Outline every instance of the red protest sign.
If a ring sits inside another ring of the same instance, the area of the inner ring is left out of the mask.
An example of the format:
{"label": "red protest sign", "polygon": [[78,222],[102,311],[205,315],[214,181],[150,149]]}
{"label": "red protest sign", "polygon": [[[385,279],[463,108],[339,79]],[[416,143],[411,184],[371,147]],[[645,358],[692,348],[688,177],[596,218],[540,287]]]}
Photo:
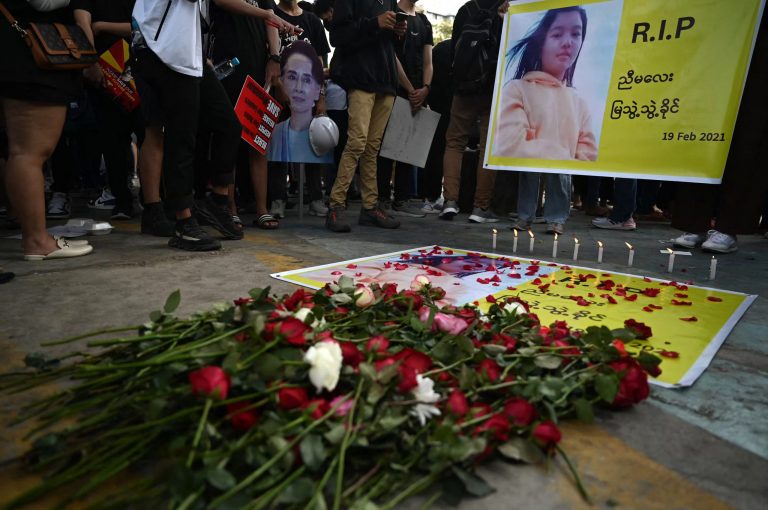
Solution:
{"label": "red protest sign", "polygon": [[129,59],[130,51],[128,43],[124,39],[119,39],[116,43],[101,55],[100,55],[98,63],[104,77],[105,89],[108,95],[114,99],[126,112],[130,112],[140,105],[140,100],[134,79],[130,76],[130,71],[126,72],[126,63]]}
{"label": "red protest sign", "polygon": [[267,147],[282,107],[277,101],[273,98],[251,77],[247,76],[235,107],[235,112],[242,126],[241,137],[262,155],[266,155]]}

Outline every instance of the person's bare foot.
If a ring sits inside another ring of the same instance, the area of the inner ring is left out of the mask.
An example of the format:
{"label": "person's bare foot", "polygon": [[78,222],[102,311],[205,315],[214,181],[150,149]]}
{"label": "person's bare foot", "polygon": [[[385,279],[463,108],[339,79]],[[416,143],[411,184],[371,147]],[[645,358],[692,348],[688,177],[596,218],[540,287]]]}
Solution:
{"label": "person's bare foot", "polygon": [[55,239],[46,233],[44,236],[29,238],[30,239],[22,238],[22,248],[25,255],[47,255],[52,252],[59,249],[59,247]]}

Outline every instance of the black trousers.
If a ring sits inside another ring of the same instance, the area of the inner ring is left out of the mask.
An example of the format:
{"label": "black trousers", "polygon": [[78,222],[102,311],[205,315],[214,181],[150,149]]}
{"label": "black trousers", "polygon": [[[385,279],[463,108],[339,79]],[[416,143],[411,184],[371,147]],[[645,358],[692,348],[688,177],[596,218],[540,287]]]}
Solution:
{"label": "black trousers", "polygon": [[142,108],[147,126],[162,126],[164,135],[163,176],[167,205],[176,212],[192,207],[193,203],[195,147],[200,99],[200,78],[181,74],[168,67],[149,49],[141,49],[135,52],[134,72],[139,78],[139,92],[142,99]]}
{"label": "black trousers", "polygon": [[[407,201],[413,193],[413,165],[401,162],[398,162],[378,156],[377,161],[377,182],[379,199],[383,201],[389,201],[392,196],[392,186],[391,184],[394,180],[394,202],[400,202]],[[395,173],[393,180],[392,176],[393,168]]]}
{"label": "black trousers", "polygon": [[110,190],[116,199],[116,206],[120,209],[131,209],[133,198],[128,183],[132,170],[133,158],[131,152],[131,138],[132,132],[136,134],[139,146],[142,142],[144,137],[144,130],[143,119],[139,107],[130,113],[126,112],[114,101],[99,91],[94,91],[91,95],[92,102],[98,126],[98,136],[107,172]]}
{"label": "black trousers", "polygon": [[234,183],[234,174],[242,128],[234,112],[234,108],[224,87],[209,67],[205,65],[200,86],[200,100],[195,165],[195,193],[198,198],[204,196],[208,182],[215,186],[225,186]]}

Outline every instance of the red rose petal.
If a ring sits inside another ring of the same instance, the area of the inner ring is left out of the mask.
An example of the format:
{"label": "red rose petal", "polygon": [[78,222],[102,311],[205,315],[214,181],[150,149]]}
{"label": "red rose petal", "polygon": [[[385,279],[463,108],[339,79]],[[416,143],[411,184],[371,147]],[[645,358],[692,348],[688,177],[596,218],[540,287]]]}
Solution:
{"label": "red rose petal", "polygon": [[674,351],[661,350],[659,353],[662,356],[668,358],[673,358],[671,359],[679,358],[679,353]]}
{"label": "red rose petal", "polygon": [[653,312],[653,309],[647,306],[643,307],[642,310],[646,312],[651,313]]}
{"label": "red rose petal", "polygon": [[679,306],[691,306],[692,304],[692,302],[688,301],[679,301],[675,299],[672,299],[671,302],[672,305]]}
{"label": "red rose petal", "polygon": [[713,296],[709,296],[708,298],[707,296],[707,300],[713,302],[721,302],[723,301],[721,298]]}
{"label": "red rose petal", "polygon": [[685,318],[680,318],[680,320],[688,322],[696,322],[698,321],[697,317],[693,316]]}
{"label": "red rose petal", "polygon": [[339,271],[334,271],[330,273],[332,274],[330,275],[337,276],[335,275],[340,275],[343,273]]}
{"label": "red rose petal", "polygon": [[637,294],[633,294],[633,295],[625,297],[625,300],[635,302],[633,301],[637,301],[638,296]]}

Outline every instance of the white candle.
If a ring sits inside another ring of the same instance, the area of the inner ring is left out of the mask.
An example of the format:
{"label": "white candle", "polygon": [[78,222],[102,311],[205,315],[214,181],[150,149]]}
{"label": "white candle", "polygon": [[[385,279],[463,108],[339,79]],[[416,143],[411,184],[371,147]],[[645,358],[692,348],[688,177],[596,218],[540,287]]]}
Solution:
{"label": "white candle", "polygon": [[627,246],[629,251],[628,254],[628,261],[627,263],[628,267],[632,267],[634,259],[635,251],[632,245],[628,243],[625,242],[626,246]]}
{"label": "white candle", "polygon": [[530,237],[530,241],[529,250],[530,253],[533,253],[534,247],[535,236],[531,230],[528,231]]}
{"label": "white candle", "polygon": [[579,246],[580,246],[578,238],[574,238],[573,260],[576,261],[578,260]]}
{"label": "white candle", "polygon": [[672,273],[674,269],[675,253],[672,249],[667,249],[669,256],[667,270],[670,273]]}
{"label": "white candle", "polygon": [[513,245],[513,254],[516,254],[517,250],[518,238],[518,233],[517,229],[513,229],[514,234]]}
{"label": "white candle", "polygon": [[559,234],[555,233],[554,241],[553,243],[552,258],[556,258],[557,257],[558,245],[558,235]]}
{"label": "white candle", "polygon": [[603,260],[603,256],[604,252],[603,243],[600,241],[598,241],[598,253],[597,262],[602,264]]}
{"label": "white candle", "polygon": [[717,259],[713,255],[711,261],[710,265],[710,269],[709,280],[714,280],[716,276],[717,264]]}
{"label": "white candle", "polygon": [[496,250],[497,242],[497,233],[498,233],[496,229],[493,229],[492,232],[492,249],[495,250]]}

